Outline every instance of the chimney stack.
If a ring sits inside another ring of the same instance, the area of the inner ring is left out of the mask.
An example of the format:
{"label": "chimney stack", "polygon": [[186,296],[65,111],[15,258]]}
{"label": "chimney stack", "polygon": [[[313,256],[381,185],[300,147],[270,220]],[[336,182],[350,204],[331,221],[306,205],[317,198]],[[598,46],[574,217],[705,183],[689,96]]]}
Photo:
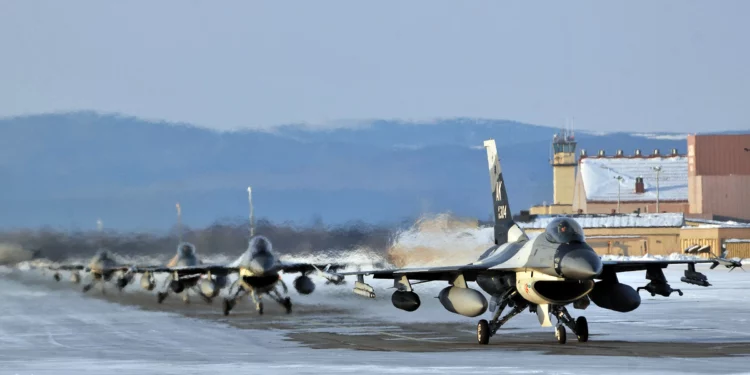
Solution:
{"label": "chimney stack", "polygon": [[644,187],[643,178],[641,177],[636,177],[635,184],[635,193],[640,194],[644,193],[645,191]]}
{"label": "chimney stack", "polygon": [[636,149],[635,152],[634,156],[635,155],[637,157],[643,156],[642,155],[641,151],[640,149]]}
{"label": "chimney stack", "polygon": [[671,155],[674,156],[678,156],[678,153],[676,148],[672,148],[671,151]]}
{"label": "chimney stack", "polygon": [[652,156],[659,156],[660,154],[660,153],[659,149],[654,149]]}
{"label": "chimney stack", "polygon": [[580,157],[583,158],[587,156],[587,153],[585,149],[581,149],[580,152]]}
{"label": "chimney stack", "polygon": [[623,155],[623,151],[622,149],[618,149],[616,152],[616,156],[618,157],[622,157]]}
{"label": "chimney stack", "polygon": [[604,157],[605,155],[605,151],[603,150],[599,150],[598,155],[600,157]]}

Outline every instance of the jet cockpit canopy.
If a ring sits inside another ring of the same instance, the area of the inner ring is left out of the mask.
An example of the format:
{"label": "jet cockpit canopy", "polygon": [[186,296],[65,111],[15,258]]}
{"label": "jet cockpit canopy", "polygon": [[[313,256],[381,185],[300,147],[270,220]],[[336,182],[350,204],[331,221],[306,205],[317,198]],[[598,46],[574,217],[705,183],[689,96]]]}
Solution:
{"label": "jet cockpit canopy", "polygon": [[553,243],[561,244],[575,242],[585,242],[584,232],[581,226],[574,219],[561,217],[562,218],[557,218],[551,221],[546,228],[545,233],[547,240]]}

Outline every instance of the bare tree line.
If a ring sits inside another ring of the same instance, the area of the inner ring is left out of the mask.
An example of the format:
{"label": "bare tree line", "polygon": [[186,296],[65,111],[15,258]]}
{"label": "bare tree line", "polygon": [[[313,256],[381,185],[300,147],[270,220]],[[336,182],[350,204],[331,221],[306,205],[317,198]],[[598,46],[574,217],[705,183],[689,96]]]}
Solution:
{"label": "bare tree line", "polygon": [[[87,257],[100,248],[105,248],[115,253],[124,255],[165,257],[173,254],[180,240],[192,242],[196,247],[199,253],[204,255],[221,254],[238,254],[246,249],[249,236],[249,229],[246,219],[222,219],[205,228],[174,227],[166,233],[120,232],[111,230],[99,231],[65,231],[48,228],[0,231],[0,242],[16,244],[35,253],[35,257],[59,261],[72,257]],[[396,228],[379,225],[372,225],[361,222],[353,222],[337,226],[324,226],[321,221],[309,226],[298,226],[291,223],[275,223],[261,218],[255,225],[255,234],[267,236],[272,242],[275,250],[282,254],[299,254],[326,251],[336,252],[365,247],[375,251],[386,252]]]}

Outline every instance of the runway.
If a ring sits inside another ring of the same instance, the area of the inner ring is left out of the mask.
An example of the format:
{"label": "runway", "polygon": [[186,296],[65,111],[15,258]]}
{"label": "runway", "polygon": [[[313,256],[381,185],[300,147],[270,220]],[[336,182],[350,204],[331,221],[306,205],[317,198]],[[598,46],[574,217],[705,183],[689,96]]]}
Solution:
{"label": "runway", "polygon": [[[259,317],[249,301],[241,302],[227,318],[221,312],[219,299],[209,306],[196,297],[188,306],[172,295],[162,305],[156,303],[156,295],[129,285],[124,293],[91,291],[83,296],[78,285],[16,270],[0,274],[0,293],[3,303],[0,308],[0,373],[28,374],[95,373],[112,370],[143,373],[191,373],[200,371],[286,373],[519,373],[592,374],[629,372],[650,373],[750,373],[750,325],[748,321],[750,273],[705,270],[714,286],[705,289],[673,281],[673,287],[681,287],[686,295],[668,298],[644,296],[642,306],[630,314],[620,314],[591,306],[586,311],[570,310],[576,316],[586,314],[592,335],[588,343],[578,343],[570,333],[567,345],[557,345],[551,328],[539,328],[534,314],[524,313],[515,318],[484,346],[477,345],[475,335],[476,319],[462,317],[445,311],[433,297],[444,285],[419,285],[424,305],[411,314],[390,306],[390,283],[374,283],[379,297],[372,301],[351,294],[351,286],[319,285],[314,295],[302,296],[290,290],[295,310],[289,316],[273,300],[265,300],[265,314]],[[669,280],[678,280],[683,269],[677,268],[666,273]],[[627,275],[635,285],[643,284],[641,272]]]}

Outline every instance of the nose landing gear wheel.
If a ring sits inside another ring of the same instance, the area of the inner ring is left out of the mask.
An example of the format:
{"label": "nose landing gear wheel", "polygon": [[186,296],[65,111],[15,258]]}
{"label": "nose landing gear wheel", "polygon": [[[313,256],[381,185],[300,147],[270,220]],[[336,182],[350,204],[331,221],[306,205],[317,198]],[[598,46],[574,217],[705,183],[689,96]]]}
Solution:
{"label": "nose landing gear wheel", "polygon": [[587,321],[585,317],[582,316],[576,319],[575,325],[575,329],[578,341],[581,342],[587,342],[589,337],[589,333]]}
{"label": "nose landing gear wheel", "polygon": [[490,335],[490,331],[488,321],[483,319],[478,322],[477,328],[477,337],[479,344],[483,345],[487,345],[489,341]]}
{"label": "nose landing gear wheel", "polygon": [[225,316],[229,315],[230,310],[233,308],[234,302],[226,298],[223,301],[223,313]]}
{"label": "nose landing gear wheel", "polygon": [[165,300],[168,294],[169,293],[163,292],[159,292],[157,295],[157,302],[160,304]]}
{"label": "nose landing gear wheel", "polygon": [[566,342],[566,331],[563,325],[557,325],[555,329],[555,336],[559,344],[565,344]]}

